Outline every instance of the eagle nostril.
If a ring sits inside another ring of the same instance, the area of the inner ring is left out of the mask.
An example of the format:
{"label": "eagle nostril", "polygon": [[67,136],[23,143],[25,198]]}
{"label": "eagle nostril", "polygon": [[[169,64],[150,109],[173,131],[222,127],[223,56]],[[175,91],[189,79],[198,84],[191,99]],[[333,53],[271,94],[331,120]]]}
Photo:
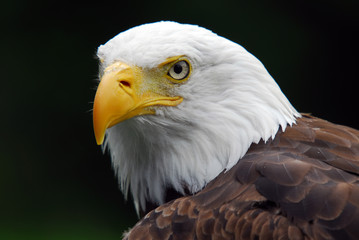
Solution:
{"label": "eagle nostril", "polygon": [[124,86],[125,87],[131,87],[130,83],[127,81],[123,81],[125,80],[121,81],[120,80],[120,85]]}

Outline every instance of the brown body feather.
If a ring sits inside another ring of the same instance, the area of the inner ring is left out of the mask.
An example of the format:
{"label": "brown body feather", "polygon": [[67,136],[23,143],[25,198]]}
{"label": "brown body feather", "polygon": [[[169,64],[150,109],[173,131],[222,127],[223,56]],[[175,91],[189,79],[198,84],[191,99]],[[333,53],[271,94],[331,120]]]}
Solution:
{"label": "brown body feather", "polygon": [[125,237],[130,240],[137,239],[286,239],[359,239],[359,131],[343,126],[338,125],[304,114],[293,127],[288,127],[285,132],[279,131],[274,139],[257,144],[253,144],[245,156],[229,171],[223,172],[206,186],[203,190],[192,196],[181,197],[156,208],[143,217]]}

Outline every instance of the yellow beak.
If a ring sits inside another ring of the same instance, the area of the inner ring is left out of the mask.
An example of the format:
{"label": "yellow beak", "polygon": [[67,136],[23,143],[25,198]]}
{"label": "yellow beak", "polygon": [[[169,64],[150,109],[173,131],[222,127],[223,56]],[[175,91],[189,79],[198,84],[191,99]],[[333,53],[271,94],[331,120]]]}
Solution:
{"label": "yellow beak", "polygon": [[106,68],[96,93],[93,108],[93,121],[94,131],[97,143],[99,145],[103,144],[106,129],[111,127],[125,120],[139,115],[150,114],[155,114],[155,110],[151,106],[159,105],[166,106],[176,106],[182,102],[182,97],[176,96],[177,97],[162,96],[156,93],[156,89],[152,89],[156,85],[147,84],[143,79],[142,69],[137,67],[131,67],[128,65],[121,62],[115,62],[115,63]]}

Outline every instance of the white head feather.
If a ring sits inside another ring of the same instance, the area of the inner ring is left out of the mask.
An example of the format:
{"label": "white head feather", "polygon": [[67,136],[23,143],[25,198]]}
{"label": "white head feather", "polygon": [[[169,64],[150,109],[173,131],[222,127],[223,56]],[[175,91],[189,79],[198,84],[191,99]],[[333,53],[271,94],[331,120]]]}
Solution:
{"label": "white head feather", "polygon": [[193,70],[189,80],[185,84],[177,85],[171,94],[183,97],[183,102],[176,107],[156,107],[156,115],[139,116],[125,121],[107,130],[105,146],[110,150],[113,164],[122,190],[126,196],[129,189],[132,193],[137,210],[144,209],[146,200],[161,204],[164,200],[165,189],[170,186],[183,194],[185,186],[193,193],[198,191],[225,169],[230,169],[247,151],[252,143],[257,143],[262,139],[274,138],[280,126],[284,131],[287,125],[292,125],[300,115],[291,105],[260,61],[239,45],[198,26],[181,24],[173,22],[157,22],[136,27],[119,34],[98,49],[98,55],[103,61],[103,68],[117,60],[144,68],[154,68],[169,57],[185,55],[191,63]]}

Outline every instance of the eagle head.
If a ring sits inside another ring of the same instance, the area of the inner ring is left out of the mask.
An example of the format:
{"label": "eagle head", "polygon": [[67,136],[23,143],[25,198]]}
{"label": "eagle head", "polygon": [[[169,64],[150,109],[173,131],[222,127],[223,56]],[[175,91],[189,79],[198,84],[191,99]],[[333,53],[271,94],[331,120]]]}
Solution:
{"label": "eagle head", "polygon": [[121,189],[125,195],[130,191],[133,197],[136,209],[144,209],[146,201],[160,204],[164,202],[165,190],[170,187],[183,194],[185,189],[192,193],[199,191],[222,171],[230,169],[246,152],[251,144],[274,137],[280,127],[284,130],[287,125],[292,125],[300,115],[291,105],[260,61],[239,45],[208,30],[197,26],[172,22],[159,22],[138,26],[121,33],[99,47],[97,55],[100,60],[100,81],[95,98],[93,112],[94,129],[97,143],[102,144],[110,151],[112,161]]}

